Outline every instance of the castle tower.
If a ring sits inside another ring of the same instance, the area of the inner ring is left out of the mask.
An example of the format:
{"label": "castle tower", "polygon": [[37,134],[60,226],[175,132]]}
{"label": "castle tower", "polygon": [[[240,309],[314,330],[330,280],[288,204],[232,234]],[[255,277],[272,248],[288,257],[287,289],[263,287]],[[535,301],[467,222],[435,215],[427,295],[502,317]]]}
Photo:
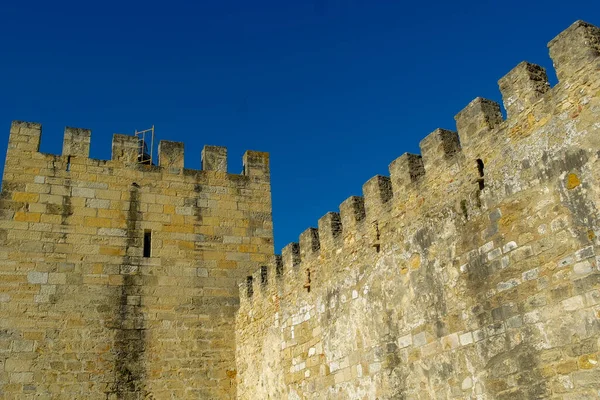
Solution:
{"label": "castle tower", "polygon": [[140,399],[145,398],[233,399],[235,395],[234,313],[239,303],[237,284],[273,255],[269,167],[269,154],[249,150],[244,156],[244,172],[240,175],[227,173],[227,149],[207,145],[202,152],[202,170],[184,169],[184,143],[160,141],[157,166],[138,164],[139,141],[135,136],[113,135],[111,161],[89,159],[90,130],[66,127],[62,156],[39,153],[42,125],[28,122],[12,122],[0,203],[0,350],[0,398],[21,398],[34,393],[42,398]]}

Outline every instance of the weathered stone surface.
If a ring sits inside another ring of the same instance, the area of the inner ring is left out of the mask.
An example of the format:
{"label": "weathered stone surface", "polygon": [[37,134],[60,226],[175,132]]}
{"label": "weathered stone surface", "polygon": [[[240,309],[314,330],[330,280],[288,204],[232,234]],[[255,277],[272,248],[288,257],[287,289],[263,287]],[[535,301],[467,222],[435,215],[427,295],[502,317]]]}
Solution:
{"label": "weathered stone surface", "polygon": [[[562,82],[550,89],[543,68],[524,62],[499,81],[509,118],[503,121],[498,104],[478,98],[456,116],[460,146],[453,131],[437,130],[421,141],[422,156],[404,154],[390,165],[390,179],[378,175],[363,186],[364,199],[352,196],[342,204],[334,232],[342,232],[342,240],[331,240],[332,225],[321,219],[318,234],[312,229],[301,235],[300,243],[315,243],[306,239],[322,238],[320,250],[315,246],[287,246],[284,253],[287,263],[282,275],[259,288],[254,280],[251,298],[242,290],[236,328],[236,356],[239,399],[489,399],[596,398],[600,390],[598,355],[600,332],[600,273],[598,268],[600,171],[600,30],[580,21],[551,41],[550,48]],[[310,290],[306,290],[306,272],[310,270]]]}
{"label": "weathered stone surface", "polygon": [[340,213],[328,213],[277,256],[273,255],[269,154],[246,151],[241,175],[227,174],[227,149],[209,145],[202,151],[203,171],[185,170],[183,143],[160,142],[159,165],[139,164],[139,139],[115,134],[111,161],[89,159],[90,131],[68,127],[61,156],[38,153],[42,125],[19,121],[12,123],[0,203],[0,398],[186,399],[592,399],[600,393],[600,277],[599,232],[600,157],[600,30],[579,20],[548,45],[561,83],[550,89],[543,68],[523,62],[499,81],[509,119],[503,120],[497,103],[478,97],[456,116],[457,132],[438,128],[420,143],[423,155],[404,154],[389,165],[390,177],[376,176],[363,185],[364,197],[351,197],[340,205]]}
{"label": "weathered stone surface", "polygon": [[38,153],[41,125],[18,122],[12,124],[0,204],[0,399],[42,398],[47,399],[235,399],[236,393],[234,314],[239,304],[238,284],[273,256],[270,183],[260,160],[268,160],[266,153],[259,153],[251,168],[261,168],[262,175],[247,176],[227,174],[225,165],[203,171],[183,170],[183,143],[161,141],[159,148],[160,166],[139,164],[139,139],[134,136],[114,135],[112,161],[89,159],[90,130],[66,128],[62,156]]}

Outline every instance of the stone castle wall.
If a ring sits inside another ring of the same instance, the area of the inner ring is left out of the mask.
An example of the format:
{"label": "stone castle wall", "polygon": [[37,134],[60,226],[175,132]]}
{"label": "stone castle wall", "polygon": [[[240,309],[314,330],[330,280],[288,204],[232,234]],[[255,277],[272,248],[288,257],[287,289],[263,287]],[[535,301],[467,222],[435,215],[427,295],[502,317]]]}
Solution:
{"label": "stone castle wall", "polygon": [[456,116],[457,132],[438,129],[421,141],[421,155],[404,154],[390,164],[390,177],[376,176],[363,185],[363,197],[351,197],[340,205],[340,213],[329,213],[281,253],[247,279],[240,289],[241,303],[236,322],[237,389],[239,399],[539,399],[597,399],[600,394],[600,274],[597,254],[600,250],[600,29],[578,21],[548,44],[560,83],[550,88],[543,68],[523,62],[499,81],[507,116],[504,120],[498,104],[478,97]]}
{"label": "stone castle wall", "polygon": [[390,164],[390,177],[376,176],[363,186],[363,197],[351,197],[340,205],[340,212],[325,215],[278,256],[273,256],[269,163],[267,153],[247,151],[242,175],[227,174],[227,149],[207,145],[202,152],[202,172],[183,168],[183,143],[160,142],[158,166],[138,164],[138,139],[115,134],[111,161],[89,159],[90,131],[67,127],[61,156],[39,153],[41,125],[16,121],[11,128],[0,202],[0,399],[234,399],[463,399],[596,399],[600,394],[600,271],[599,267],[600,121],[600,29],[579,21],[548,44],[560,83],[551,89],[542,67],[523,62],[499,81],[508,118],[503,118],[498,104],[478,97],[456,116],[457,132],[438,129],[421,141],[421,155],[405,154]]}
{"label": "stone castle wall", "polygon": [[[239,305],[238,283],[273,255],[269,165],[268,154],[250,151],[245,153],[243,175],[227,174],[227,149],[208,145],[202,152],[203,171],[183,169],[183,143],[160,142],[158,166],[137,164],[139,140],[134,136],[114,135],[111,161],[89,159],[90,130],[66,128],[62,156],[39,153],[41,125],[18,121],[12,123],[0,202],[0,399],[235,399],[234,314]],[[149,253],[144,254],[144,240]]]}

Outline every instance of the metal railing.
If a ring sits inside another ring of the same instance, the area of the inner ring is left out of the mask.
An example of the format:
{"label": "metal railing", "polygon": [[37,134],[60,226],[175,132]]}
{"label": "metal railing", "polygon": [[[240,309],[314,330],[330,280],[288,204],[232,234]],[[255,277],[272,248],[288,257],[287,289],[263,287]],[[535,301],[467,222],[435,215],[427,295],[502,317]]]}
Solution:
{"label": "metal railing", "polygon": [[[154,125],[149,129],[138,131],[137,129],[134,134],[139,139],[138,156],[138,163],[152,165],[154,142],[154,135],[155,129]],[[146,139],[150,139],[150,146],[148,149],[148,140]]]}

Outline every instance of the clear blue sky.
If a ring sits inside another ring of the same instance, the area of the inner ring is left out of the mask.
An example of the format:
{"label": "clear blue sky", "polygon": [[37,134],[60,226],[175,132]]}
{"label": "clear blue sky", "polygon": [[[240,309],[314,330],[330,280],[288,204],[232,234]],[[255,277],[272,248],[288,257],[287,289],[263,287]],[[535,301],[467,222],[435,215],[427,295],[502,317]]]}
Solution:
{"label": "clear blue sky", "polygon": [[271,152],[273,201],[276,251],[293,240],[328,211],[337,211],[340,203],[350,195],[360,195],[362,184],[375,174],[388,174],[387,165],[404,152],[418,152],[418,142],[437,127],[455,129],[453,116],[477,95],[501,101],[496,81],[523,59],[548,67],[551,83],[556,81],[545,44],[578,18],[600,26],[600,1],[368,1],[364,0],[248,1],[235,0],[144,3],[111,2],[34,2],[24,1],[2,2],[0,30],[0,148],[5,149],[11,120],[35,121],[44,124],[41,151],[60,154],[64,125],[92,128],[92,157],[109,159],[112,133],[129,133],[155,124],[158,138],[185,142],[186,168],[198,168],[203,144],[221,145],[229,148],[229,172],[241,172],[241,157],[246,148]]}

